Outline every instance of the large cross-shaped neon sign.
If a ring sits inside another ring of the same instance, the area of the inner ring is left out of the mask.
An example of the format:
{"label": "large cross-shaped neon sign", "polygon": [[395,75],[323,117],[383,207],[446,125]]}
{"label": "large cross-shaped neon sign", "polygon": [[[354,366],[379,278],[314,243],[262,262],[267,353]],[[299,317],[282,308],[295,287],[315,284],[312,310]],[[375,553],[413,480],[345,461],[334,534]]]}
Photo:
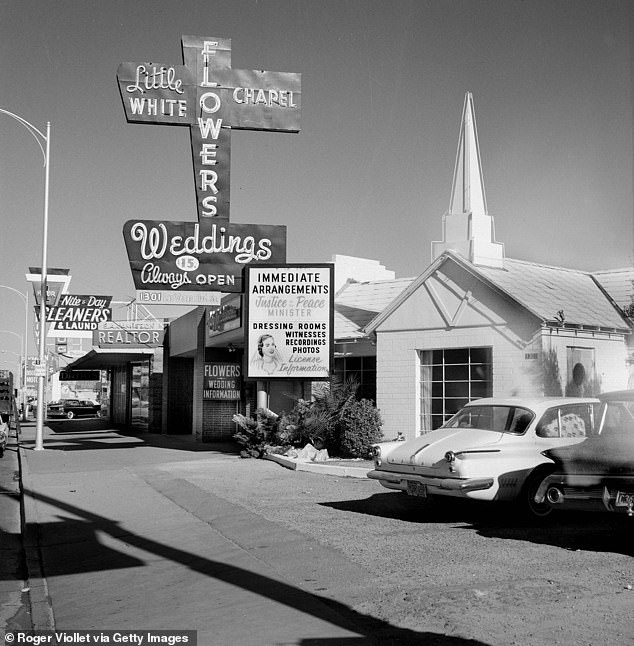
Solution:
{"label": "large cross-shaped neon sign", "polygon": [[190,127],[198,214],[198,221],[213,217],[229,220],[230,190],[230,129],[261,130],[298,133],[301,103],[301,74],[231,69],[231,40],[222,38],[182,36],[183,66],[178,66],[150,63],[122,63],[117,70],[117,78],[127,120],[133,122],[172,125],[185,125]]}

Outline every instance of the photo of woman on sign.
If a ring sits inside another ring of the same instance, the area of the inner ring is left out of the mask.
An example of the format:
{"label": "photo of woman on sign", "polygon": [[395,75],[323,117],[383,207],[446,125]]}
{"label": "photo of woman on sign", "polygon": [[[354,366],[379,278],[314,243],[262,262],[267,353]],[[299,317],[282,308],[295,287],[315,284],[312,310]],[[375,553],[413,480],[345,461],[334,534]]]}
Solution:
{"label": "photo of woman on sign", "polygon": [[257,341],[257,348],[251,360],[251,366],[256,372],[251,371],[256,377],[258,372],[264,375],[271,375],[279,369],[283,361],[281,356],[278,350],[273,336],[269,334],[262,334]]}

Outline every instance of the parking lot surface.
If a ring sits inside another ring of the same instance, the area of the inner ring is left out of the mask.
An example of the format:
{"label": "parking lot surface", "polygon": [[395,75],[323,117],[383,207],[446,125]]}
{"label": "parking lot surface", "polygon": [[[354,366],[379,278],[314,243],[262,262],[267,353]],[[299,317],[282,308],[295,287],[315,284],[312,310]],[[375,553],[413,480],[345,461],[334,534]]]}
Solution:
{"label": "parking lot surface", "polygon": [[271,461],[240,459],[231,448],[197,444],[187,436],[122,435],[95,422],[71,421],[46,429],[45,451],[32,451],[33,437],[23,434],[26,521],[37,532],[51,620],[58,629],[196,629],[200,645],[251,644],[435,644],[450,645],[634,644],[634,548],[632,519],[595,515],[565,515],[544,526],[520,521],[507,506],[428,503],[383,489],[368,479],[287,469]]}

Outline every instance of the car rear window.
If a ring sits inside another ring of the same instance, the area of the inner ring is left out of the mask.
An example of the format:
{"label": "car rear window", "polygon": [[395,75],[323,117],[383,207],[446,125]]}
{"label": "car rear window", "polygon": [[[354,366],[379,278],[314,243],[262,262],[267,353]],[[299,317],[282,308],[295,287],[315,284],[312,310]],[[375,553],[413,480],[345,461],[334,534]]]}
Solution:
{"label": "car rear window", "polygon": [[517,406],[484,405],[466,407],[460,411],[444,425],[444,428],[473,428],[520,435],[524,433],[534,418],[534,413],[529,409]]}
{"label": "car rear window", "polygon": [[585,437],[594,433],[594,404],[569,404],[548,409],[542,416],[537,425],[536,432],[538,437],[553,438],[562,438]]}
{"label": "car rear window", "polygon": [[630,437],[634,439],[634,402],[630,401],[609,401],[602,404],[599,418],[601,422],[599,431],[601,435],[615,437]]}

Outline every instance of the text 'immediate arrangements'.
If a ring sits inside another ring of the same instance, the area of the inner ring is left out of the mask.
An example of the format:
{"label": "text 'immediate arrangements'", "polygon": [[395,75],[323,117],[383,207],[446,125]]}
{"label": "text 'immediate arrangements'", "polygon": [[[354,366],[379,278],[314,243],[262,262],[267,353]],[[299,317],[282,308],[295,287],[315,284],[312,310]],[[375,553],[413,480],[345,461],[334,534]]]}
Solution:
{"label": "text 'immediate arrangements'", "polygon": [[333,267],[329,265],[289,265],[253,267],[248,270],[248,311],[249,377],[313,378],[327,378],[331,369],[333,322]]}

